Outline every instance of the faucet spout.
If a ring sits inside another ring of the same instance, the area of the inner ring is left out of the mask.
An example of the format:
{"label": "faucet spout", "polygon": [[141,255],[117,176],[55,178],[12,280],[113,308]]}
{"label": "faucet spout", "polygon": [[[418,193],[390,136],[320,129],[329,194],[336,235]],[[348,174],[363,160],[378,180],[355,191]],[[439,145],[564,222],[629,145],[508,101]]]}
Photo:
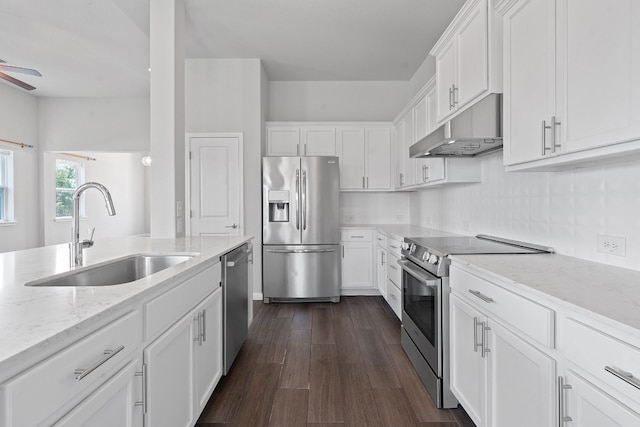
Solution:
{"label": "faucet spout", "polygon": [[87,182],[87,183],[80,185],[73,194],[72,198],[73,204],[73,214],[72,237],[72,241],[70,245],[71,255],[71,262],[72,266],[79,266],[83,265],[83,249],[86,247],[91,247],[93,244],[93,238],[81,241],[79,236],[80,202],[80,197],[83,192],[90,188],[94,188],[101,192],[105,201],[107,211],[110,216],[114,216],[116,213],[109,190],[102,184],[95,182]]}

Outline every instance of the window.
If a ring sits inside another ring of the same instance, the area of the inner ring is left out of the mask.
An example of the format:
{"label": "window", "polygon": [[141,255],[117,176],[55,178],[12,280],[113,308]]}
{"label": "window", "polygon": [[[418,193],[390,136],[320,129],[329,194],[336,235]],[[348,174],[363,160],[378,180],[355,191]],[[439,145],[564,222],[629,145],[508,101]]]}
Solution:
{"label": "window", "polygon": [[9,222],[13,221],[13,156],[13,152],[8,150],[0,150],[0,222]]}
{"label": "window", "polygon": [[84,171],[81,163],[58,159],[56,159],[56,218],[67,218],[72,216],[73,210],[73,204],[72,197],[77,187],[83,183],[84,179]]}

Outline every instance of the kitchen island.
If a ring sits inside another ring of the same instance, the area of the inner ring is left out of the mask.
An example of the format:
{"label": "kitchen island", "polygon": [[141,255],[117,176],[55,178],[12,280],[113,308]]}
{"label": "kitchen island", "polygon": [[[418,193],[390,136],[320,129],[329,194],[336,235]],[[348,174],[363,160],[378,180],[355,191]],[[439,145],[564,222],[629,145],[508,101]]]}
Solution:
{"label": "kitchen island", "polygon": [[[28,282],[69,271],[69,247],[65,244],[0,254],[0,415],[0,426],[14,426],[20,418],[20,396],[34,391],[28,388],[30,380],[41,382],[40,392],[55,402],[60,395],[61,407],[52,408],[41,417],[34,417],[33,421],[57,422],[104,382],[119,369],[126,370],[124,364],[131,362],[137,372],[144,370],[141,360],[154,356],[147,351],[181,323],[184,316],[186,337],[189,341],[206,347],[207,335],[211,344],[221,332],[221,318],[220,256],[249,241],[252,237],[234,236],[228,237],[157,239],[145,237],[116,238],[96,241],[94,248],[85,250],[85,267],[133,254],[168,254],[185,253],[196,255],[181,263],[130,283],[106,286],[66,287],[24,286]],[[69,390],[57,390],[58,385],[44,382],[59,369],[56,361],[79,357],[79,366],[68,366]],[[128,393],[138,404],[147,417],[146,394],[153,394],[147,389],[150,379],[144,378],[145,384],[131,385]],[[81,380],[73,369],[89,370],[88,366],[104,351],[106,361],[114,353],[113,360]],[[100,348],[101,342],[91,342],[101,334],[124,342],[124,349]],[[206,319],[211,328],[205,332],[205,309],[199,309],[211,298],[216,302]],[[188,421],[197,419],[196,410],[180,414]],[[45,406],[33,394],[31,405]],[[143,414],[129,410],[141,424]],[[195,350],[190,349],[184,354],[195,357]],[[187,382],[190,386],[194,381],[191,377]],[[213,348],[217,355],[221,348]]]}

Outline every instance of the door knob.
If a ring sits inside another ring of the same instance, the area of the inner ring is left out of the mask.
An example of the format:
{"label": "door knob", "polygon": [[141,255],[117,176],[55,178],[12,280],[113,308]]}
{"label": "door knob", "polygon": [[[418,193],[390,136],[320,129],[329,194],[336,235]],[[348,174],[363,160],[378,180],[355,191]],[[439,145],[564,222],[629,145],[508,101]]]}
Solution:
{"label": "door knob", "polygon": [[238,226],[236,223],[231,224],[233,225],[228,225],[224,227],[227,228],[231,228],[235,229],[239,227]]}

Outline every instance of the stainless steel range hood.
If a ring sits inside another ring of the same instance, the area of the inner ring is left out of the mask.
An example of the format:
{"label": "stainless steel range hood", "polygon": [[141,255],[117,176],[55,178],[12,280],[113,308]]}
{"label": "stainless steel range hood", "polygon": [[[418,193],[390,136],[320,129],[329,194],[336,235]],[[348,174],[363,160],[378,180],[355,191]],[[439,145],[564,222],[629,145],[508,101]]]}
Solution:
{"label": "stainless steel range hood", "polygon": [[445,123],[437,129],[411,146],[410,151],[410,158],[453,157],[471,157],[496,151],[502,149],[502,94],[490,94],[457,116]]}

